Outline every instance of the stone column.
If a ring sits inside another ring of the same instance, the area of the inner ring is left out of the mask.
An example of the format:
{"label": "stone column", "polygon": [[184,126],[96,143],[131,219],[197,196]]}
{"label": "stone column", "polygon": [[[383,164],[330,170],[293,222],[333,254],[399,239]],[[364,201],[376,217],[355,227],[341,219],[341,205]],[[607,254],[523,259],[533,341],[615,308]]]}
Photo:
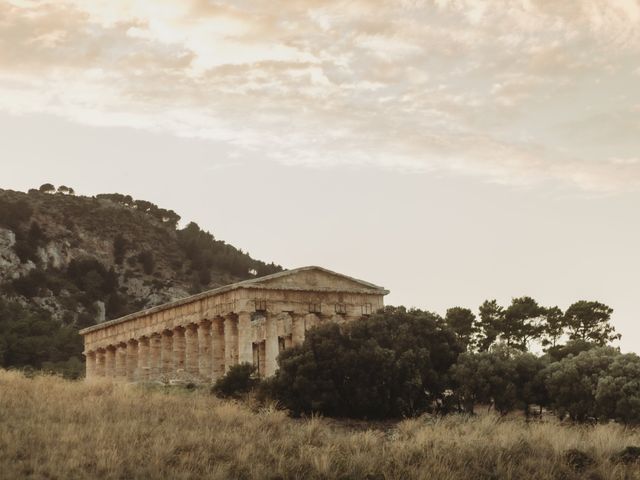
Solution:
{"label": "stone column", "polygon": [[286,335],[284,338],[285,345],[285,349],[287,349],[291,348],[293,344],[292,339],[292,335]]}
{"label": "stone column", "polygon": [[150,338],[150,380],[159,380],[161,376],[162,372],[162,335],[158,333],[153,333]]}
{"label": "stone column", "polygon": [[266,361],[265,348],[265,341],[261,341],[258,345],[259,368],[259,375],[264,378],[266,375],[265,365]]}
{"label": "stone column", "polygon": [[138,368],[138,342],[132,339],[127,342],[126,347],[126,378],[128,382],[132,382],[136,380],[136,377]]}
{"label": "stone column", "polygon": [[115,374],[115,376],[118,380],[122,380],[126,379],[127,371],[126,364],[127,366],[127,344],[121,343],[116,346]]}
{"label": "stone column", "polygon": [[185,370],[185,352],[186,348],[185,341],[185,329],[182,327],[176,327],[173,331],[173,372],[177,373]]}
{"label": "stone column", "polygon": [[85,354],[85,368],[86,372],[85,377],[86,380],[92,380],[96,376],[95,372],[96,368],[96,351],[90,351]]}
{"label": "stone column", "polygon": [[162,365],[161,372],[163,377],[168,377],[172,375],[174,370],[173,365],[173,332],[169,330],[162,331],[162,341],[161,364]]}
{"label": "stone column", "polygon": [[105,377],[110,378],[115,378],[115,369],[116,347],[110,344],[105,351]]}
{"label": "stone column", "polygon": [[198,327],[198,367],[199,375],[208,381],[210,381],[212,377],[213,354],[211,330],[211,322],[208,320],[203,320]]}
{"label": "stone column", "polygon": [[185,329],[185,365],[187,373],[191,375],[198,375],[199,371],[199,364],[198,325],[194,324],[189,324]]}
{"label": "stone column", "polygon": [[271,314],[267,314],[266,321],[266,330],[265,353],[265,375],[268,377],[275,374],[277,367],[277,357],[279,348],[277,330],[277,318]]}
{"label": "stone column", "polygon": [[294,346],[299,346],[304,342],[305,334],[305,315],[295,314],[294,313],[292,321],[292,342]]}
{"label": "stone column", "polygon": [[100,377],[104,377],[106,376],[105,365],[106,358],[106,354],[104,349],[99,349],[96,353],[96,376]]}
{"label": "stone column", "polygon": [[246,363],[253,364],[253,347],[252,342],[251,319],[251,313],[247,312],[240,312],[238,315],[237,325],[238,345],[238,363]]}
{"label": "stone column", "polygon": [[224,325],[225,357],[225,372],[228,372],[232,366],[237,364],[238,331],[237,326],[237,321],[234,315],[225,316]]}
{"label": "stone column", "polygon": [[148,337],[144,336],[139,339],[138,344],[138,364],[137,368],[138,372],[137,379],[142,382],[147,382],[150,378],[150,341]]}
{"label": "stone column", "polygon": [[212,338],[213,360],[212,372],[213,374],[213,380],[216,380],[223,376],[225,372],[225,361],[226,357],[225,350],[225,336],[224,319],[218,317],[213,320],[212,327]]}

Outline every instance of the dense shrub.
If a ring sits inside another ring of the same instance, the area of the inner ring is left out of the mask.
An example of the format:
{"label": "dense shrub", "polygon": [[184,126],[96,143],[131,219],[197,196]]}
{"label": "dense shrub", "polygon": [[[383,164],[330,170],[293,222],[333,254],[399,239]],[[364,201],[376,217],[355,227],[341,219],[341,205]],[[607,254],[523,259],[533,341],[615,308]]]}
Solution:
{"label": "dense shrub", "polygon": [[581,421],[598,418],[599,409],[596,400],[596,395],[598,383],[604,376],[616,357],[620,355],[619,351],[611,347],[601,347],[592,349],[550,364],[543,373],[550,400],[550,406],[560,417],[569,416],[572,420]]}
{"label": "dense shrub", "polygon": [[278,400],[295,414],[318,412],[328,415],[358,418],[382,418],[410,416],[433,410],[442,399],[448,386],[447,371],[463,348],[456,340],[455,333],[446,326],[440,317],[429,312],[389,307],[375,315],[340,327],[333,323],[308,331],[303,345],[284,351],[279,357],[280,368],[273,382],[273,389]]}
{"label": "dense shrub", "polygon": [[252,390],[259,383],[259,379],[256,374],[256,370],[254,366],[248,363],[241,364],[232,366],[226,374],[216,381],[212,388],[212,393],[222,398],[240,398]]}
{"label": "dense shrub", "polygon": [[524,353],[516,349],[502,345],[490,351],[475,353],[465,353],[460,356],[457,363],[451,369],[456,395],[466,411],[473,413],[475,405],[479,403],[492,405],[498,412],[505,414],[517,408],[521,408],[528,414],[531,405],[544,403],[546,398],[544,384],[539,376],[545,365],[543,360],[530,353]]}
{"label": "dense shrub", "polygon": [[0,367],[26,367],[43,368],[47,366],[50,370],[62,372],[70,376],[74,376],[78,366],[83,364],[81,353],[83,348],[82,339],[78,334],[75,327],[53,321],[47,312],[33,308],[27,308],[18,303],[0,299]]}

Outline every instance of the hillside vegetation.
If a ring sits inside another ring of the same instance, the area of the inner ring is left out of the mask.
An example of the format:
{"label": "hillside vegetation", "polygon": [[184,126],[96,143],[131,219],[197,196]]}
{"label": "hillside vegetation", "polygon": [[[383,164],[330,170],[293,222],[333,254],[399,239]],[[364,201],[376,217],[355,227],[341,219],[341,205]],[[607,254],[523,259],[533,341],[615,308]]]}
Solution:
{"label": "hillside vegetation", "polygon": [[636,461],[640,443],[640,431],[613,424],[593,426],[569,426],[552,421],[527,423],[517,418],[451,416],[440,419],[428,416],[389,424],[362,424],[358,429],[320,418],[293,420],[281,411],[269,408],[253,411],[242,404],[219,400],[200,390],[157,390],[127,385],[103,383],[87,384],[48,376],[24,377],[21,373],[0,371],[0,478],[131,479],[139,478],[206,479],[327,479],[376,480],[437,478],[442,479],[640,479],[640,467]]}
{"label": "hillside vegetation", "polygon": [[62,371],[71,376],[79,375],[83,369],[81,354],[82,344],[78,329],[191,294],[249,278],[281,271],[281,266],[265,263],[201,230],[197,224],[191,222],[184,228],[178,228],[180,215],[146,201],[119,194],[101,194],[94,197],[76,196],[72,189],[46,184],[27,193],[0,190],[0,366],[47,368]]}

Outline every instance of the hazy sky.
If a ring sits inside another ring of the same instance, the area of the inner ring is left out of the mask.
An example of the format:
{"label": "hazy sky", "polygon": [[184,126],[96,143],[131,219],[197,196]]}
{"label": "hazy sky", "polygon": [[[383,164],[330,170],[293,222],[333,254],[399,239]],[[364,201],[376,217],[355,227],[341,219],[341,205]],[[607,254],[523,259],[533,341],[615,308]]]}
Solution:
{"label": "hazy sky", "polygon": [[640,240],[640,8],[639,0],[500,0],[364,1],[57,0],[53,1],[0,0],[0,187],[24,190],[44,182],[71,185],[82,195],[118,191],[168,207],[256,257],[290,267],[317,264],[389,287],[388,303],[421,306],[441,313],[454,304],[475,308],[487,297],[506,303],[514,296],[531,295],[543,304],[565,307],[577,299],[597,299],[612,306],[623,350],[639,350]]}

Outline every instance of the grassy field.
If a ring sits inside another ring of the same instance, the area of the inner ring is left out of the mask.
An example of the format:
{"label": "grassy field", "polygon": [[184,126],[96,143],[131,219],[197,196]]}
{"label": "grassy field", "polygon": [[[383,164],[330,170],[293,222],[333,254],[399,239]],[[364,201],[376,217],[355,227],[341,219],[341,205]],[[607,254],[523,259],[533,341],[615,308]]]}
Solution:
{"label": "grassy field", "polygon": [[104,383],[86,384],[48,376],[26,378],[20,373],[0,370],[0,478],[5,479],[35,478],[61,480],[95,478],[122,479],[189,478],[238,479],[462,479],[583,479],[640,479],[640,464],[622,461],[614,456],[626,447],[640,445],[640,431],[611,424],[592,427],[578,427],[549,422],[526,423],[520,419],[502,420],[490,415],[473,418],[454,416],[442,419],[424,418],[407,420],[382,428],[353,428],[343,423],[318,418],[295,420],[274,409],[254,410],[239,404],[217,400],[204,391],[162,390]]}

